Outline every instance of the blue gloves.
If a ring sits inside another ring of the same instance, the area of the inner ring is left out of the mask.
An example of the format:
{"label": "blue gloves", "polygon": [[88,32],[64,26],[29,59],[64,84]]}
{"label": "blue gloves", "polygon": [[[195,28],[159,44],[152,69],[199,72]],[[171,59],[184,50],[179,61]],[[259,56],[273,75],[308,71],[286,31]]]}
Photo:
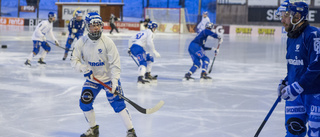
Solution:
{"label": "blue gloves", "polygon": [[93,78],[93,74],[92,70],[89,70],[88,68],[88,70],[84,72],[84,77],[89,80],[92,80]]}
{"label": "blue gloves", "polygon": [[281,90],[281,98],[288,101],[294,101],[297,97],[300,94],[305,90],[300,86],[298,82],[296,82],[292,83],[292,84],[285,87]]}

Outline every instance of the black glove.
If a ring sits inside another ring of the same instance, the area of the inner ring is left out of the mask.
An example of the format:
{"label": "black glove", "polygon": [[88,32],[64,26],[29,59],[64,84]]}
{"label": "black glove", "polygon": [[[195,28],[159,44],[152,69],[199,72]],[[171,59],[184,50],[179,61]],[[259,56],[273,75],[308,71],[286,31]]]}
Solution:
{"label": "black glove", "polygon": [[132,54],[130,49],[128,49],[128,53],[130,57]]}

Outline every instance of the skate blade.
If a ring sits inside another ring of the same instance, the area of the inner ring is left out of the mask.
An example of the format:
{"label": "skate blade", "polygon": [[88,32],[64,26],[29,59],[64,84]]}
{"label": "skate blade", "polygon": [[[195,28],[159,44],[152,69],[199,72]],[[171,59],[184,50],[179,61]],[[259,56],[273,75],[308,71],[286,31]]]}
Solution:
{"label": "skate blade", "polygon": [[25,65],[24,63],[23,67],[30,68],[31,68],[31,65]]}
{"label": "skate blade", "polygon": [[202,78],[201,77],[200,82],[212,82],[212,79],[204,79]]}
{"label": "skate blade", "polygon": [[142,88],[146,87],[150,87],[152,85],[150,83],[146,83],[144,84],[140,82],[138,82],[137,85],[138,88],[144,87]]}
{"label": "skate blade", "polygon": [[39,64],[38,62],[37,68],[46,68],[46,64]]}
{"label": "skate blade", "polygon": [[190,79],[188,80],[185,78],[183,78],[182,81],[187,82],[194,82],[195,80],[194,79]]}
{"label": "skate blade", "polygon": [[143,82],[137,82],[137,84],[146,85],[146,84],[150,84],[152,82],[148,81],[150,82],[141,83]]}
{"label": "skate blade", "polygon": [[157,83],[157,80],[150,80],[148,79],[151,84],[156,83]]}

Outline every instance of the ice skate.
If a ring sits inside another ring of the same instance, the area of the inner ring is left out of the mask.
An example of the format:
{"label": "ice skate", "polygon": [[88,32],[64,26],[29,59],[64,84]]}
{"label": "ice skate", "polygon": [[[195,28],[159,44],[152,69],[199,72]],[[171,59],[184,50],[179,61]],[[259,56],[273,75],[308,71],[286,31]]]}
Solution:
{"label": "ice skate", "polygon": [[31,67],[31,63],[30,60],[27,59],[25,63],[23,63],[27,66]]}
{"label": "ice skate", "polygon": [[39,57],[38,63],[42,65],[46,65],[46,64],[41,57],[40,59]]}
{"label": "ice skate", "polygon": [[127,131],[127,136],[125,137],[137,137],[134,129],[133,128]]}
{"label": "ice skate", "polygon": [[145,84],[150,83],[150,81],[143,79],[143,76],[139,76],[138,78],[138,82],[137,80],[138,84]]}
{"label": "ice skate", "polygon": [[151,77],[151,72],[146,72],[145,75],[145,79],[151,81],[157,81],[157,79],[158,75],[152,76]]}
{"label": "ice skate", "polygon": [[68,53],[65,53],[63,59],[61,60],[65,61],[68,55]]}
{"label": "ice skate", "polygon": [[99,137],[99,125],[95,125],[97,126],[92,127],[87,130],[88,131],[84,133],[79,137]]}
{"label": "ice skate", "polygon": [[191,73],[187,72],[189,73],[186,73],[184,79],[182,80],[187,81],[194,81],[194,79],[195,78],[191,77]]}
{"label": "ice skate", "polygon": [[201,79],[205,80],[209,80],[213,78],[210,77],[206,75],[208,74],[206,72],[202,72],[201,75]]}

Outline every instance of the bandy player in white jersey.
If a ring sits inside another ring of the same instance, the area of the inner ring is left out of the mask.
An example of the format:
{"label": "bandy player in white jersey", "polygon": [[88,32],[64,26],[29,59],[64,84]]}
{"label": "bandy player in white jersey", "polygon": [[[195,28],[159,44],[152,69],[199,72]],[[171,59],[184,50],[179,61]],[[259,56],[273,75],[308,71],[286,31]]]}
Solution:
{"label": "bandy player in white jersey", "polygon": [[28,57],[25,63],[26,66],[31,66],[31,62],[32,58],[38,54],[40,50],[40,45],[44,50],[43,52],[42,50],[41,56],[38,61],[39,64],[47,64],[43,61],[46,56],[49,51],[50,53],[51,47],[47,44],[46,37],[48,34],[50,38],[55,41],[56,46],[60,46],[59,45],[58,41],[53,34],[52,30],[53,26],[53,23],[56,19],[56,14],[53,12],[49,12],[48,15],[48,20],[41,21],[41,22],[36,28],[32,36],[33,44],[33,50]]}
{"label": "bandy player in white jersey", "polygon": [[[132,124],[131,117],[122,98],[119,98],[119,96],[114,94],[116,92],[123,94],[121,87],[120,78],[120,57],[116,46],[112,40],[108,37],[102,34],[103,28],[103,23],[102,19],[99,14],[95,12],[92,12],[85,16],[86,26],[88,34],[80,38],[75,44],[75,46],[71,60],[71,64],[74,69],[85,74],[83,76],[87,78],[83,86],[81,96],[79,101],[80,107],[84,113],[86,119],[90,127],[81,137],[99,137],[99,125],[96,124],[93,103],[100,90],[103,89],[106,91],[106,95],[108,100],[110,104],[113,108],[115,112],[119,114],[123,120],[125,125],[127,129],[127,137],[136,137],[135,131]],[[97,81],[93,80],[93,76],[111,87],[113,89],[111,91],[105,88],[100,84]]]}
{"label": "bandy player in white jersey", "polygon": [[199,34],[201,32],[206,29],[206,25],[209,21],[210,23],[210,20],[208,16],[208,12],[206,11],[205,13],[204,11],[201,22],[197,25],[197,33]]}
{"label": "bandy player in white jersey", "polygon": [[[150,21],[148,24],[148,29],[139,32],[130,38],[128,45],[129,49],[128,53],[133,55],[138,59],[139,63],[139,70],[138,83],[145,84],[145,83],[149,83],[149,80],[156,80],[158,76],[151,76],[152,63],[154,62],[153,56],[149,53],[153,53],[156,58],[160,57],[160,55],[155,49],[153,41],[154,37],[153,32],[154,34],[154,32],[158,26],[155,22]],[[143,76],[145,76],[145,79],[143,79]]]}

